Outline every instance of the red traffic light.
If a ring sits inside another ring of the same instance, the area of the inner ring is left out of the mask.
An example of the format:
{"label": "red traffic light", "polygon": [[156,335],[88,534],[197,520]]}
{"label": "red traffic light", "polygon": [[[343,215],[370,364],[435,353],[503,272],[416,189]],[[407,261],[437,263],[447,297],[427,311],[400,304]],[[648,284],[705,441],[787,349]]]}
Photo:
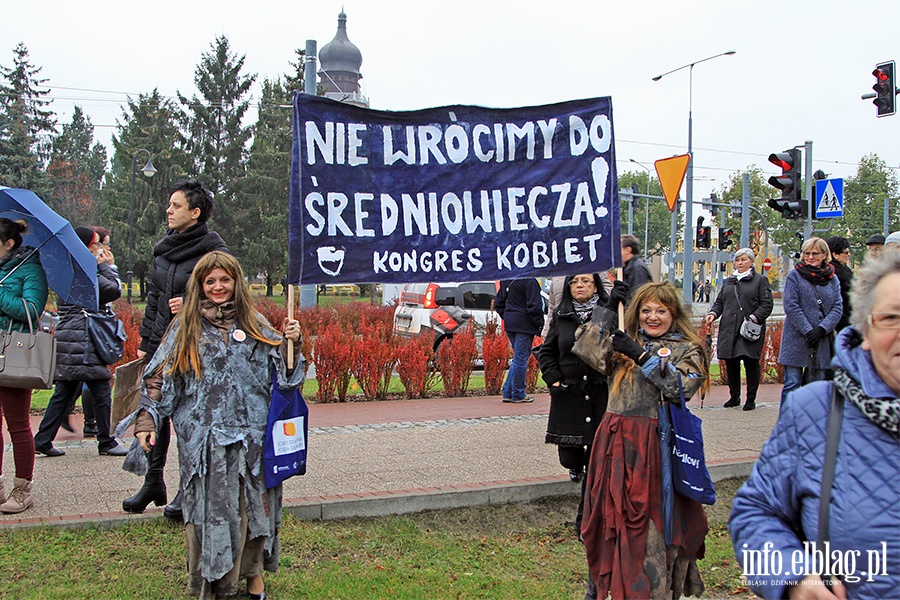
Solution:
{"label": "red traffic light", "polygon": [[773,153],[768,156],[768,161],[782,169],[784,171],[788,171],[792,169],[794,165],[794,157],[792,152],[782,152],[780,153]]}
{"label": "red traffic light", "polygon": [[871,73],[881,82],[886,82],[889,78],[889,74],[882,69],[877,68]]}

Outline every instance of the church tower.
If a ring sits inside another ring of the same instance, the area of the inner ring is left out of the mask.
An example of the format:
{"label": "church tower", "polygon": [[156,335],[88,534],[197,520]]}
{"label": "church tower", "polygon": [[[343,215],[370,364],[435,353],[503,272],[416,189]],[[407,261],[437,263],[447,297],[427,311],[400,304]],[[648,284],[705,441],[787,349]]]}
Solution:
{"label": "church tower", "polygon": [[346,25],[347,17],[343,10],[338,17],[338,27],[335,37],[319,50],[319,60],[321,68],[319,72],[321,85],[325,88],[325,97],[332,99],[364,107],[369,107],[368,99],[361,93],[360,85],[362,57],[361,52],[348,38]]}

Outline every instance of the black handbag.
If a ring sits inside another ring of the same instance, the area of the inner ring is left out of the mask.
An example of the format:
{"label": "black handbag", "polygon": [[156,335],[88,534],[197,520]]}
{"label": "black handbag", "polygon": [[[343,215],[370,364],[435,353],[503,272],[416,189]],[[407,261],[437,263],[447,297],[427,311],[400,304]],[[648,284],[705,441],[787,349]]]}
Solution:
{"label": "black handbag", "polygon": [[[104,364],[109,365],[117,363],[124,356],[124,344],[127,338],[124,324],[109,307],[99,312],[91,312],[85,311],[86,331],[98,357]],[[88,359],[89,354],[85,352],[85,360]]]}

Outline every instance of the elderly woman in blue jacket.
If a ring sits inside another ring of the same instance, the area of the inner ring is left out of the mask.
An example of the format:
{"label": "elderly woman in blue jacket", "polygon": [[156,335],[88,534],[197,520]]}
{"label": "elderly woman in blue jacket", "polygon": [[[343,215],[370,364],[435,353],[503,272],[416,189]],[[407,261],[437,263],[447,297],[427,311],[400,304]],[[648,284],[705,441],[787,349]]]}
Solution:
{"label": "elderly woman in blue jacket", "polygon": [[[729,526],[736,554],[753,590],[766,598],[894,598],[900,587],[900,418],[900,251],[867,262],[857,275],[852,294],[852,326],[841,331],[836,343],[833,382],[817,381],[796,391],[785,403],[777,424],[749,478],[735,497]],[[815,557],[821,566],[822,545],[816,546],[829,406],[833,386],[844,404],[828,518],[829,527],[827,565],[833,584],[826,586],[813,565]]]}
{"label": "elderly woman in blue jacket", "polygon": [[801,249],[802,260],[787,276],[783,297],[783,306],[785,317],[778,363],[784,366],[784,382],[781,398],[782,405],[790,392],[803,385],[803,370],[807,369],[806,382],[824,379],[832,357],[831,336],[841,318],[843,307],[839,281],[830,262],[831,256],[827,243],[822,238],[812,237],[804,242]]}

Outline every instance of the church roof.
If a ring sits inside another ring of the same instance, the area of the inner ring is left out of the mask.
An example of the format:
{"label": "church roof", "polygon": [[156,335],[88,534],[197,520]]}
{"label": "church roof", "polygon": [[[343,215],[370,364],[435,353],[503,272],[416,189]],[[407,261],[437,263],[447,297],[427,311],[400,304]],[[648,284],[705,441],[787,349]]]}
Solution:
{"label": "church roof", "polygon": [[347,35],[346,23],[347,19],[346,14],[342,11],[338,18],[338,27],[335,37],[319,51],[320,68],[326,72],[337,71],[346,71],[359,74],[359,70],[362,63],[362,56],[360,51],[349,39]]}

